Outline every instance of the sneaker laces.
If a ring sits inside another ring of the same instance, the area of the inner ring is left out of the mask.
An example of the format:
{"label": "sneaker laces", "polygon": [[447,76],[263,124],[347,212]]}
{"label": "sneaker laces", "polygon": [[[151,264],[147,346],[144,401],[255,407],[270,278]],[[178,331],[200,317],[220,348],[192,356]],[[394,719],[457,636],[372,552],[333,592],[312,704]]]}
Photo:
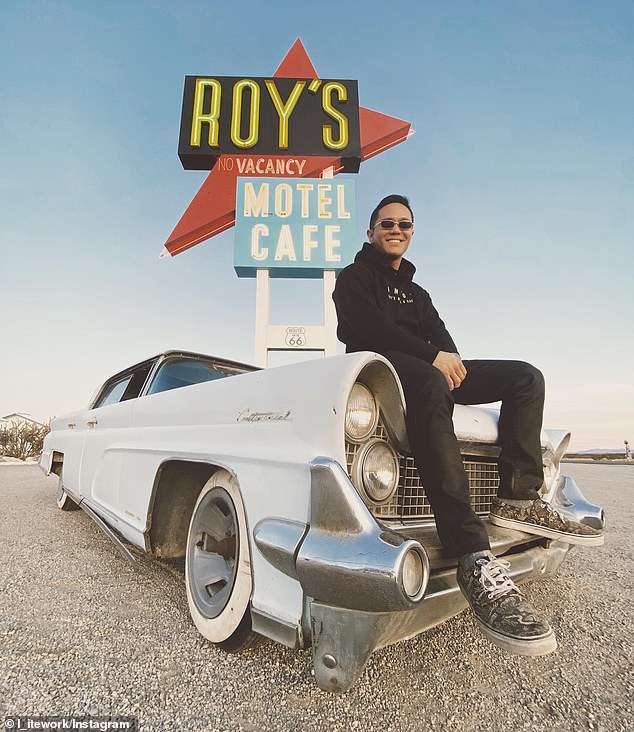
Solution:
{"label": "sneaker laces", "polygon": [[492,559],[480,562],[476,562],[480,568],[480,574],[481,584],[487,592],[488,599],[498,598],[514,591],[520,592],[512,580],[506,573],[510,568],[510,562],[499,559]]}
{"label": "sneaker laces", "polygon": [[560,512],[549,503],[545,501],[541,500],[542,506],[551,514],[562,521],[565,521],[565,519]]}

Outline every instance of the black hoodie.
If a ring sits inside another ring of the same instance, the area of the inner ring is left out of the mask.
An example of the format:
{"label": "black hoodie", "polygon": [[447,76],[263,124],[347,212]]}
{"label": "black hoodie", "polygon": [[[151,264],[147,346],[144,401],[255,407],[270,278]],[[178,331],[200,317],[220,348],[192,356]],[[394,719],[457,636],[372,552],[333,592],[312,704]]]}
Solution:
{"label": "black hoodie", "polygon": [[403,352],[432,363],[440,351],[456,352],[457,348],[426,291],[413,282],[415,266],[406,259],[402,259],[398,270],[391,268],[390,259],[376,250],[367,241],[356,255],[354,263],[345,268],[338,276],[333,296],[338,316],[337,336],[346,346],[346,352],[371,351],[382,353],[389,351]]}

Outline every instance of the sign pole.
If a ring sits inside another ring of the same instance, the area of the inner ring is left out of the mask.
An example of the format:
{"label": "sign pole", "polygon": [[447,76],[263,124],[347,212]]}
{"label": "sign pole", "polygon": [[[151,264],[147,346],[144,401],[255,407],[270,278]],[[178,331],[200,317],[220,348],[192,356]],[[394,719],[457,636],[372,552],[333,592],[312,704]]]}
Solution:
{"label": "sign pole", "polygon": [[337,354],[337,339],[336,335],[337,323],[336,312],[332,295],[334,291],[336,280],[336,273],[332,270],[326,270],[323,274],[324,319],[325,335],[324,354],[326,357]]}
{"label": "sign pole", "polygon": [[[334,291],[336,279],[336,272],[333,270],[324,270],[323,275],[324,322],[325,332],[324,355],[327,357],[332,355],[336,355],[337,343],[336,333],[337,323],[336,312],[332,295]],[[334,167],[330,166],[323,172],[321,177],[325,179],[330,179],[334,178]]]}
{"label": "sign pole", "polygon": [[[269,323],[270,303],[270,277],[268,269],[256,269],[256,308],[255,331],[255,364],[265,368],[268,364],[268,355],[270,351],[310,351],[323,352],[326,357],[336,355],[337,351],[336,329],[337,325],[336,312],[332,297],[336,280],[336,270],[323,270],[323,306],[324,324],[320,326],[284,325],[273,325]],[[334,167],[330,167],[323,171],[321,178],[331,180],[334,176]]]}
{"label": "sign pole", "polygon": [[268,345],[267,341],[269,317],[270,289],[270,281],[268,269],[258,269],[256,273],[256,311],[255,334],[255,364],[265,368],[268,364]]}

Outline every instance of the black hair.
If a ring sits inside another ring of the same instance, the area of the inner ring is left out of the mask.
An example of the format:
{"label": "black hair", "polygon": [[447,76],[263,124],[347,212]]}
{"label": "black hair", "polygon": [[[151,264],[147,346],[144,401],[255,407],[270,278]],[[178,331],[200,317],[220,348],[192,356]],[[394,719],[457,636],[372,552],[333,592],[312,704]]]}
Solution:
{"label": "black hair", "polygon": [[369,228],[372,229],[376,223],[380,209],[392,203],[398,203],[408,208],[412,217],[412,223],[414,219],[414,215],[410,205],[408,197],[397,194],[390,194],[381,200],[373,211],[370,218]]}

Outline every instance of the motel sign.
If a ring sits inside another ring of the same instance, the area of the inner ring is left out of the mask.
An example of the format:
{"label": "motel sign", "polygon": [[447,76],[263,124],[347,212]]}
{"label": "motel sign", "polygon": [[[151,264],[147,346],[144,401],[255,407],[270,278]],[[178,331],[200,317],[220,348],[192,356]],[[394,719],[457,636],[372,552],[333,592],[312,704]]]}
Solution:
{"label": "motel sign", "polygon": [[334,79],[207,77],[187,76],[185,80],[178,153],[185,169],[212,169],[220,155],[244,155],[322,156],[335,153],[342,158],[344,172],[358,172],[361,159],[358,90],[358,81]]}
{"label": "motel sign", "polygon": [[[165,244],[161,257],[173,256],[235,225],[234,266],[239,277],[256,277],[255,363],[266,366],[270,350],[315,350],[330,355],[336,354],[336,318],[332,297],[336,273],[352,262],[358,244],[355,228],[355,189],[353,179],[333,179],[340,172],[357,173],[361,162],[405,140],[411,133],[410,124],[391,116],[360,107],[357,80],[319,78],[299,38],[271,77],[186,76],[184,85],[178,153],[184,169],[209,170],[210,174]],[[270,277],[323,278],[324,325],[269,324]]]}
{"label": "motel sign", "polygon": [[353,179],[287,179],[238,178],[236,201],[236,221],[234,255],[234,267],[239,277],[255,277],[258,269],[268,269],[271,277],[321,277],[324,270],[338,271],[352,262],[357,247],[355,225],[355,185]]}

